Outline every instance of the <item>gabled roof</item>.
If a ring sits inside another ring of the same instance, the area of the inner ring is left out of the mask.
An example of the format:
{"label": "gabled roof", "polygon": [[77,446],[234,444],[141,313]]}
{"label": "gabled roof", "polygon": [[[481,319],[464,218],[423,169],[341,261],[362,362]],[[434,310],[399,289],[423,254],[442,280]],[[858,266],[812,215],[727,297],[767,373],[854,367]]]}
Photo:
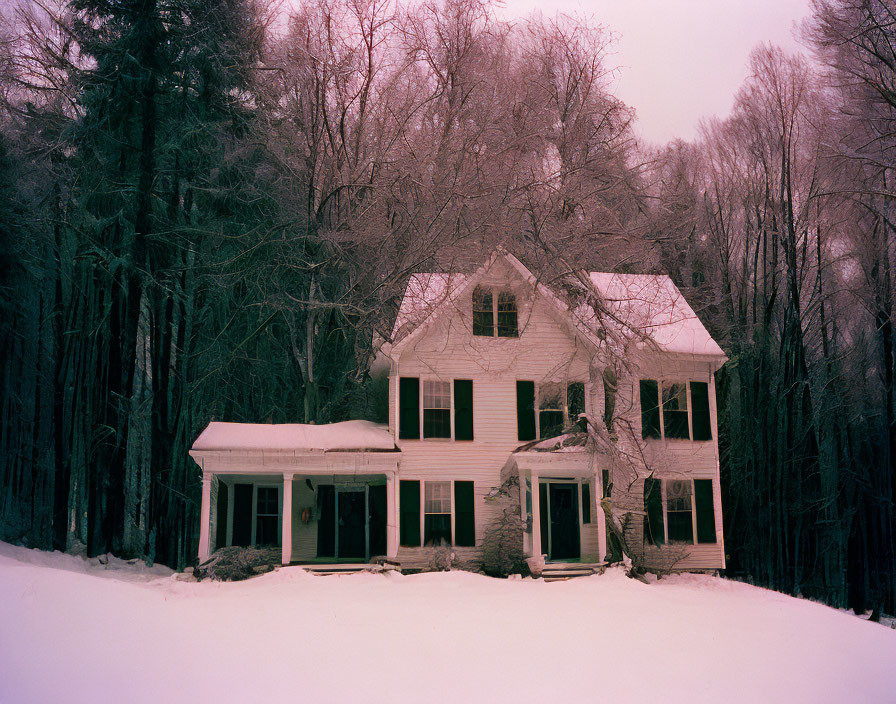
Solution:
{"label": "gabled roof", "polygon": [[[592,272],[586,277],[609,315],[600,316],[604,325],[614,326],[615,333],[623,338],[639,338],[653,343],[661,351],[723,360],[727,358],[668,276]],[[411,276],[393,329],[392,349],[397,351],[437,320],[460,298],[477,283],[498,256],[502,256],[521,277],[543,296],[555,311],[567,321],[576,334],[596,346],[601,345],[602,334],[600,320],[592,307],[584,303],[572,309],[562,296],[540,281],[513,255],[499,249],[472,275],[437,273],[415,274]]]}
{"label": "gabled roof", "polygon": [[322,425],[302,424],[266,424],[223,422],[211,422],[194,442],[191,451],[348,451],[368,450],[375,451],[395,450],[394,440],[387,426],[361,420],[348,421]]}
{"label": "gabled roof", "polygon": [[607,309],[617,318],[633,329],[641,331],[646,335],[663,351],[671,353],[715,357],[725,357],[724,352],[710,335],[669,276],[665,275],[646,275],[591,272],[589,278],[599,293]]}

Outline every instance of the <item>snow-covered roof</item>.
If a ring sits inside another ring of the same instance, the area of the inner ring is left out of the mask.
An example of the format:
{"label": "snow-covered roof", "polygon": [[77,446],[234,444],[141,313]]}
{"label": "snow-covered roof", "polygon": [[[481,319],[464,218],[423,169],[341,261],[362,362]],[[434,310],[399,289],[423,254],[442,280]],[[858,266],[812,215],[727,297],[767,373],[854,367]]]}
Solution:
{"label": "snow-covered roof", "polygon": [[708,332],[669,276],[590,272],[590,278],[608,310],[619,319],[632,328],[648,335],[661,350],[673,353],[705,356],[724,357],[724,353]]}
{"label": "snow-covered roof", "polygon": [[421,323],[442,303],[455,295],[461,288],[467,277],[460,274],[436,273],[416,273],[411,275],[394,324],[392,335],[392,343],[396,342],[407,334]]}
{"label": "snow-covered roof", "polygon": [[[591,272],[589,278],[612,317],[633,331],[652,340],[660,350],[670,353],[725,358],[724,352],[713,339],[670,278],[665,275],[650,275]],[[398,343],[416,329],[447,301],[453,302],[475,277],[443,273],[419,273],[411,276],[393,328],[392,343]],[[567,305],[558,299],[555,304],[558,309],[565,309],[578,330],[590,338],[598,332],[597,319],[593,310],[584,304],[574,311],[568,310]],[[515,258],[505,252],[506,259],[523,275],[530,272]],[[536,284],[548,298],[557,298],[548,287]]]}
{"label": "snow-covered roof", "polygon": [[361,420],[354,420],[335,423],[318,425],[306,424],[265,424],[222,422],[211,422],[195,441],[191,449],[195,451],[233,450],[244,451],[334,451],[345,450],[352,451],[363,450],[386,451],[395,449],[394,440],[387,426]]}

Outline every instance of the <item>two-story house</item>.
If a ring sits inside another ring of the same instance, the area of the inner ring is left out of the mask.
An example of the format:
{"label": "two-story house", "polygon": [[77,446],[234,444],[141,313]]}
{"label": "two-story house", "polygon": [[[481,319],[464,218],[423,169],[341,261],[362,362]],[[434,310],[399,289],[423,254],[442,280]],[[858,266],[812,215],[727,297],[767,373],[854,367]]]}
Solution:
{"label": "two-story house", "polygon": [[[607,552],[607,525],[601,498],[607,498],[629,544],[665,569],[718,569],[724,567],[714,374],[727,359],[668,277],[596,273],[581,275],[567,286],[543,283],[514,256],[499,250],[473,274],[417,274],[410,278],[389,343],[381,350],[389,382],[389,427],[358,420],[321,426],[211,423],[190,449],[203,474],[200,562],[224,545],[280,545],[283,563],[360,562],[383,555],[410,569],[427,567],[437,546],[450,546],[460,563],[476,563],[486,533],[509,505],[521,513],[524,552],[551,561],[601,562]],[[587,418],[591,433],[581,432]]]}

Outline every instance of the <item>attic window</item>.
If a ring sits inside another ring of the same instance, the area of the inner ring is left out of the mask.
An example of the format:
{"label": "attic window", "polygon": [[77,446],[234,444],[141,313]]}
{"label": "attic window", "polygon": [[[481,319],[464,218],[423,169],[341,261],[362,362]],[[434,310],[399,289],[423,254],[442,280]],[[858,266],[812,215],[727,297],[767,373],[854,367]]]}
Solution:
{"label": "attic window", "polygon": [[472,300],[473,322],[473,334],[477,336],[500,337],[514,338],[518,336],[518,312],[514,294],[508,291],[497,291],[490,288],[478,286],[473,293]]}

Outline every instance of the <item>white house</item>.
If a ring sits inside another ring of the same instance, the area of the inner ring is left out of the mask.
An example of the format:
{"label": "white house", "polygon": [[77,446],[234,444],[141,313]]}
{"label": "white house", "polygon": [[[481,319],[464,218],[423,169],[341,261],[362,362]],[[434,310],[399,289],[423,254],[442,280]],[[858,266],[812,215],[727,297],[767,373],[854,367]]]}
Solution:
{"label": "white house", "polygon": [[[200,562],[222,545],[281,545],[283,562],[364,561],[383,555],[410,569],[428,566],[435,546],[450,545],[459,562],[477,562],[485,533],[510,505],[524,519],[524,552],[556,562],[601,563],[607,552],[607,529],[600,498],[608,495],[615,516],[625,515],[626,543],[643,548],[644,558],[668,569],[718,569],[724,566],[714,374],[727,359],[668,277],[593,273],[544,284],[514,256],[499,250],[473,274],[415,274],[410,280],[389,342],[382,351],[389,377],[389,427],[356,420],[324,426],[211,423],[190,449],[203,474]],[[583,413],[597,434],[570,432]]]}

